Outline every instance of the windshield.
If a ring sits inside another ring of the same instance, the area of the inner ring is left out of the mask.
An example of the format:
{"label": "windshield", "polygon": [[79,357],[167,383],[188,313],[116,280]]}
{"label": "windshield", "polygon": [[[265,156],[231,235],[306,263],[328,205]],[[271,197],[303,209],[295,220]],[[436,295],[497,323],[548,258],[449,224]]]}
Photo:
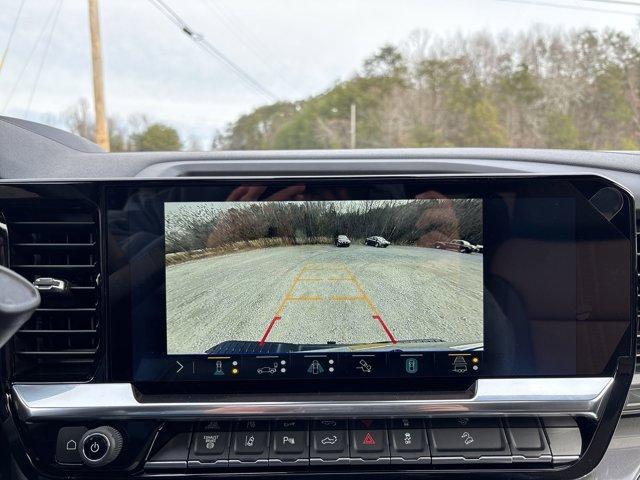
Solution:
{"label": "windshield", "polygon": [[451,0],[447,2],[424,0],[192,0],[28,1],[0,0],[0,114],[48,124],[87,137],[109,151],[319,149],[423,147],[514,147],[607,150],[637,150],[640,142],[640,1]]}

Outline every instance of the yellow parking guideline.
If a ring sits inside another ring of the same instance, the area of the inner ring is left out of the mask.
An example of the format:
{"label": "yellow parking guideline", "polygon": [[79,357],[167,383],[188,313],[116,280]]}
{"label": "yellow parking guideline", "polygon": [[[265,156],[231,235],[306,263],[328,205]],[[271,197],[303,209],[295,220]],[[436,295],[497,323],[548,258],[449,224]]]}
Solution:
{"label": "yellow parking guideline", "polygon": [[277,310],[275,316],[281,316],[282,312],[284,309],[288,300],[292,295],[293,291],[302,275],[305,272],[306,266],[303,266],[299,273],[295,277],[290,287],[286,293]]}
{"label": "yellow parking guideline", "polygon": [[361,300],[366,301],[364,296],[339,296],[335,295],[330,297],[330,300],[337,301],[356,301]]}
{"label": "yellow parking guideline", "polygon": [[302,278],[298,281],[305,282],[315,282],[313,281],[322,282],[334,282],[341,281],[350,280],[350,278],[340,277],[332,277],[328,278]]}
{"label": "yellow parking guideline", "polygon": [[[349,281],[353,283],[359,295],[354,296],[342,295],[344,296],[334,295],[328,298],[332,301],[364,301],[368,306],[374,316],[379,315],[379,313],[373,302],[367,294],[354,273],[343,263],[328,263],[326,264],[305,264],[294,278],[289,288],[285,294],[275,313],[275,317],[280,317],[289,301],[319,301],[324,299],[319,296],[304,296],[294,297],[293,292],[299,282],[330,282]],[[347,277],[330,277],[325,279],[316,277],[303,278],[303,273],[312,271],[319,271],[332,272],[341,271],[345,273]]]}

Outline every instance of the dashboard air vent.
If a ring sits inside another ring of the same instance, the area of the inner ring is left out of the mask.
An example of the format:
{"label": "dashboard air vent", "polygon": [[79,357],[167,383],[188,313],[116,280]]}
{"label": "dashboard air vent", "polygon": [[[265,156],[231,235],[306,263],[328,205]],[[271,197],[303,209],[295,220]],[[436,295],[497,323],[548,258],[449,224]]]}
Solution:
{"label": "dashboard air vent", "polygon": [[100,297],[98,288],[100,263],[99,227],[97,210],[92,207],[79,207],[75,204],[65,208],[59,206],[53,210],[41,204],[30,208],[9,209],[4,211],[9,234],[9,267],[40,286],[42,302],[40,307],[14,337],[12,350],[13,380],[18,381],[87,381],[94,375],[98,350],[100,346]]}

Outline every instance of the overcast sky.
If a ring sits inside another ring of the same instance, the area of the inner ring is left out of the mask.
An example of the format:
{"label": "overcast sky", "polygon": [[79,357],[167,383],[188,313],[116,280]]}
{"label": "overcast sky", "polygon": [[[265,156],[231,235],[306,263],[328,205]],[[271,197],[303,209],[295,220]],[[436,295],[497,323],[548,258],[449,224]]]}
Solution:
{"label": "overcast sky", "polygon": [[[277,97],[284,100],[299,99],[325,90],[338,80],[347,78],[354,74],[365,58],[385,43],[400,44],[413,30],[424,29],[443,34],[487,29],[494,32],[527,30],[533,24],[571,27],[610,27],[637,33],[638,16],[598,12],[492,0],[164,0],[191,26]],[[269,101],[244,85],[227,67],[209,56],[183,34],[147,0],[100,0],[107,109],[108,114],[124,120],[131,114],[144,113],[152,120],[164,122],[176,127],[184,140],[194,135],[207,149],[215,132],[239,116]],[[59,0],[26,0],[10,48],[0,73],[0,110],[2,114],[51,123],[82,97],[92,100],[89,39],[86,0],[64,0],[30,110],[26,110],[45,48],[47,32],[37,46],[36,40]],[[0,56],[5,47],[21,0],[0,0]],[[545,0],[549,3],[640,13],[640,8],[582,0]],[[27,65],[27,59],[35,44],[36,50]],[[15,84],[15,91],[4,109]]]}

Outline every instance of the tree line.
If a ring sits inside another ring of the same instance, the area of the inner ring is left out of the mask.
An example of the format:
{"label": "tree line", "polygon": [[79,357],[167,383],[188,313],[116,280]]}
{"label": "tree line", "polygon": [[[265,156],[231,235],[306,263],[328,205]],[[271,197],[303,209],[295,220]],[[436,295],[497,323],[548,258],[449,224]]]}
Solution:
{"label": "tree line", "polygon": [[301,101],[276,103],[259,108],[233,122],[214,142],[219,149],[251,149],[348,148],[350,144],[350,110],[353,103],[357,108],[357,147],[515,147],[637,150],[640,143],[640,37],[613,30],[598,31],[586,29],[572,31],[535,27],[525,32],[496,35],[486,32],[440,36],[425,31],[415,32],[402,46],[386,45],[364,62],[359,72],[351,78],[337,83],[321,94]]}
{"label": "tree line", "polygon": [[[125,120],[111,115],[107,120],[108,124],[110,147],[110,151],[114,152],[131,151],[175,151],[184,149],[189,150],[201,150],[202,148],[196,138],[190,138],[186,143],[181,139],[177,130],[169,125],[159,122],[151,121],[145,114],[134,114]],[[67,109],[62,115],[62,121],[71,132],[93,141],[95,137],[95,125],[89,103],[85,98],[81,98],[75,105]]]}
{"label": "tree line", "polygon": [[167,214],[165,225],[166,254],[206,249],[222,249],[230,244],[236,248],[262,246],[320,244],[331,244],[338,235],[347,235],[353,243],[363,243],[366,237],[377,235],[384,237],[395,245],[415,245],[429,247],[437,240],[464,239],[476,244],[482,243],[482,224],[481,201],[474,199],[458,199],[454,200],[427,199],[408,201],[367,201],[337,204],[333,202],[310,202],[248,203],[222,211],[204,203],[197,208],[184,208]]}
{"label": "tree line", "polygon": [[[115,116],[108,119],[112,151],[295,149],[329,149],[350,147],[350,106],[356,105],[356,148],[412,147],[514,147],[634,150],[640,149],[640,36],[613,30],[575,30],[551,29],[538,26],[524,32],[495,34],[486,31],[464,34],[436,35],[426,31],[416,31],[401,45],[385,45],[365,60],[357,72],[346,80],[336,82],[321,94],[295,101],[282,101],[260,107],[229,124],[222,133],[212,134],[211,145],[203,145],[194,137],[183,139],[172,126],[151,120],[142,113],[124,120]],[[94,127],[87,99],[82,99],[63,115],[63,121],[71,131],[91,140],[94,136]]]}

